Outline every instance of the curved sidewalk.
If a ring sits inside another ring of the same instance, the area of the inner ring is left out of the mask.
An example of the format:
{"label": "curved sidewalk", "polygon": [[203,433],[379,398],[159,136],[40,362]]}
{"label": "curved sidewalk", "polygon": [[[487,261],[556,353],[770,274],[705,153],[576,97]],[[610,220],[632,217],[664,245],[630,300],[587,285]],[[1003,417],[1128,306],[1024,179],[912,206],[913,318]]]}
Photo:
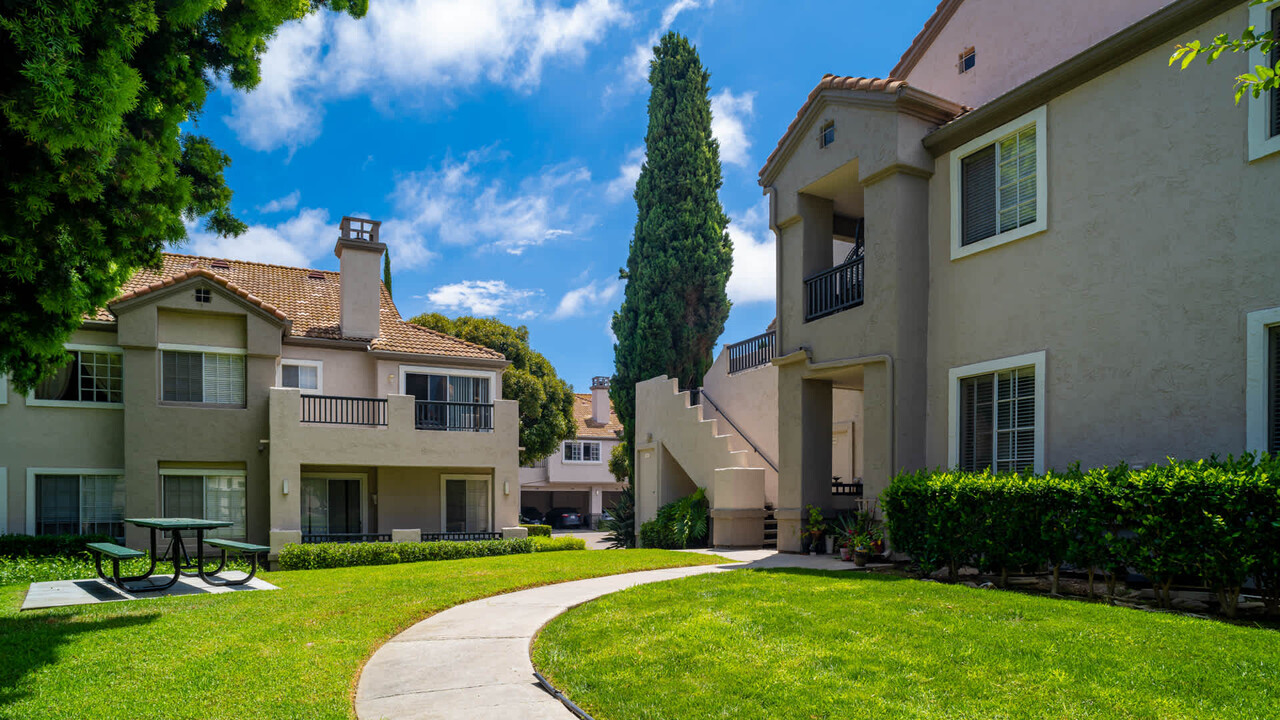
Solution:
{"label": "curved sidewalk", "polygon": [[828,570],[854,570],[852,566],[827,556],[812,557],[759,550],[704,551],[733,561],[727,564],[653,570],[548,585],[469,602],[435,614],[400,633],[377,650],[361,672],[354,704],[359,720],[575,720],[575,715],[538,686],[529,654],[532,639],[542,626],[571,607],[637,585],[708,573],[747,568],[801,567]]}

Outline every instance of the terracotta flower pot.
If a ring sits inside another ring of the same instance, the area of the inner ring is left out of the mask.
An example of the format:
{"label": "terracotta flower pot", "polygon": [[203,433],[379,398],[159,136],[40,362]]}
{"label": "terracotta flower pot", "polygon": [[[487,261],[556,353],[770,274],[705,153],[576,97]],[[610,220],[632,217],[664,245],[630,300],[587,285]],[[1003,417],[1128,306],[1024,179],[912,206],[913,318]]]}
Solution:
{"label": "terracotta flower pot", "polygon": [[847,547],[841,547],[840,550],[841,560],[846,562],[851,560],[851,550]]}

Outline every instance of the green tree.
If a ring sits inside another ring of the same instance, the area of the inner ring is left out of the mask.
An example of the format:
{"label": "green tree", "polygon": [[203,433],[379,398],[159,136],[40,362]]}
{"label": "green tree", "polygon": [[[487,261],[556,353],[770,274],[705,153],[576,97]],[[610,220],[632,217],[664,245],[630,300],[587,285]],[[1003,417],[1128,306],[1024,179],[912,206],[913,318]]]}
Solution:
{"label": "green tree", "polygon": [[528,330],[526,326],[511,327],[495,319],[464,316],[452,319],[438,313],[427,313],[413,318],[410,322],[501,352],[511,364],[503,373],[503,399],[518,401],[520,412],[520,445],[524,448],[520,454],[521,465],[542,459],[557,451],[563,441],[577,435],[573,412],[575,398],[571,387],[557,376],[555,369],[545,357],[530,347]]}
{"label": "green tree", "polygon": [[242,232],[245,226],[230,213],[231,194],[222,174],[231,160],[206,138],[187,132],[183,125],[197,120],[208,94],[222,78],[243,90],[259,83],[260,58],[279,25],[324,7],[362,17],[368,0],[267,0],[258,2],[211,0],[47,0],[0,3],[0,71],[5,79],[0,92],[0,337],[0,372],[8,373],[20,392],[28,390],[67,361],[63,343],[88,311],[103,306],[138,267],[158,265],[162,246],[185,238],[185,224],[204,216],[207,229],[226,235]]}
{"label": "green tree", "polygon": [[[1183,71],[1198,57],[1204,58],[1207,64],[1211,64],[1225,52],[1238,53],[1256,49],[1269,59],[1267,65],[1255,65],[1252,72],[1242,73],[1235,78],[1235,100],[1237,105],[1247,92],[1257,99],[1266,91],[1280,89],[1280,59],[1274,51],[1277,39],[1270,28],[1258,33],[1258,28],[1249,25],[1237,39],[1226,33],[1221,33],[1206,44],[1196,40],[1177,46],[1169,61],[1170,66],[1180,61]],[[1250,6],[1264,5],[1272,0],[1250,0]]]}
{"label": "green tree", "polygon": [[389,295],[392,295],[392,282],[391,271],[390,250],[384,251],[383,276],[383,283],[386,288]]}
{"label": "green tree", "polygon": [[678,379],[681,387],[697,386],[712,363],[714,346],[722,331],[731,306],[725,290],[732,268],[732,245],[726,230],[728,221],[717,195],[722,183],[718,143],[712,135],[709,78],[691,42],[672,31],[661,39],[650,65],[646,157],[634,193],[638,214],[626,268],[620,275],[627,280],[624,302],[611,321],[615,337],[615,371],[610,392],[616,412],[624,426],[623,443],[629,464],[633,460],[636,382],[664,374]]}

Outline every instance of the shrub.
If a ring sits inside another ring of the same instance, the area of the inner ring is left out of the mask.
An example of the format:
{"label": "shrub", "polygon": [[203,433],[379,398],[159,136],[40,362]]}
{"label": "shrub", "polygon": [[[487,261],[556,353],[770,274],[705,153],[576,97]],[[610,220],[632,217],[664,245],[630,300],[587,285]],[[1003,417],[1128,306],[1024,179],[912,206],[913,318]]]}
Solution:
{"label": "shrub", "polygon": [[641,524],[639,535],[640,544],[645,548],[660,549],[682,549],[676,536],[674,527],[654,519]]}
{"label": "shrub", "polygon": [[441,541],[436,542],[291,544],[284,547],[279,556],[280,570],[319,569],[458,559],[530,553],[534,551],[533,541],[528,539],[508,539],[467,542]]}
{"label": "shrub", "polygon": [[604,539],[609,542],[609,548],[636,548],[634,489],[628,484],[623,489],[617,502],[609,509],[610,517],[602,523],[601,528],[609,533]]}
{"label": "shrub", "polygon": [[528,537],[532,538],[539,537],[550,537],[552,530],[551,526],[542,524],[522,524],[519,526],[528,529]]}
{"label": "shrub", "polygon": [[709,506],[704,489],[698,488],[693,494],[662,506],[654,519],[643,524],[640,529],[640,542],[645,548],[682,549],[702,544],[707,537],[709,528]]}
{"label": "shrub", "polygon": [[77,556],[85,552],[86,545],[91,542],[115,542],[115,538],[105,535],[44,535],[38,536],[15,534],[0,534],[0,557],[52,557],[56,556],[67,557]]}
{"label": "shrub", "polygon": [[533,552],[550,552],[559,551],[582,550],[586,550],[586,544],[585,540],[581,538],[565,536],[552,538],[539,536],[531,538],[533,542]]}

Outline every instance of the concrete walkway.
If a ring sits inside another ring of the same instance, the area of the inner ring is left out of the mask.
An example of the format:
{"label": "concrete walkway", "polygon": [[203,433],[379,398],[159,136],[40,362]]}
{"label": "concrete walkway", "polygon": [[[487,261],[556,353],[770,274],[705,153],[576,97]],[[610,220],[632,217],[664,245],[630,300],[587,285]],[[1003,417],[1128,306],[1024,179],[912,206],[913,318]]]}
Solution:
{"label": "concrete walkway", "polygon": [[358,683],[355,705],[359,720],[412,720],[445,719],[490,720],[574,720],[574,714],[538,686],[529,654],[532,639],[542,626],[571,607],[637,585],[741,568],[811,567],[817,569],[853,569],[853,565],[821,556],[782,555],[772,551],[713,551],[736,562],[730,564],[654,570],[556,584],[500,595],[456,606],[421,621],[379,648],[364,668]]}

